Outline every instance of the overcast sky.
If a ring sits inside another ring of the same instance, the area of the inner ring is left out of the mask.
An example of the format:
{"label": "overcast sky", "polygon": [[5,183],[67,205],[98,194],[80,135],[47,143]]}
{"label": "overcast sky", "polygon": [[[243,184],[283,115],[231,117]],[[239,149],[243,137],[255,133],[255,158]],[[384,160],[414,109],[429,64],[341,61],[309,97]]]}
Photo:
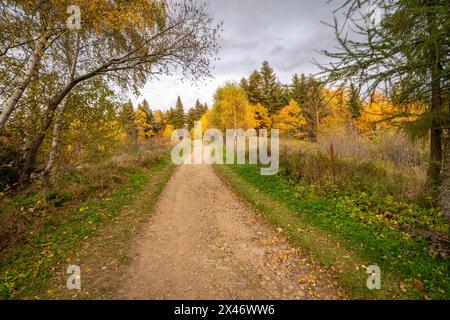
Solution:
{"label": "overcast sky", "polygon": [[149,82],[137,100],[147,99],[153,109],[167,110],[175,104],[177,96],[181,96],[183,102],[186,109],[192,106],[197,98],[211,106],[214,92],[219,86],[228,80],[239,81],[243,76],[247,77],[253,70],[259,69],[264,59],[269,62],[279,77],[282,83],[288,83],[294,73],[314,73],[318,71],[311,61],[315,58],[324,59],[316,50],[333,48],[335,44],[333,30],[320,22],[322,21],[331,22],[333,18],[333,12],[338,2],[329,3],[325,0],[208,0],[211,14],[218,22],[223,21],[224,25],[220,40],[221,49],[219,53],[220,61],[214,62],[215,68],[213,72],[214,78],[207,81],[194,83],[181,81],[178,77],[165,77]]}

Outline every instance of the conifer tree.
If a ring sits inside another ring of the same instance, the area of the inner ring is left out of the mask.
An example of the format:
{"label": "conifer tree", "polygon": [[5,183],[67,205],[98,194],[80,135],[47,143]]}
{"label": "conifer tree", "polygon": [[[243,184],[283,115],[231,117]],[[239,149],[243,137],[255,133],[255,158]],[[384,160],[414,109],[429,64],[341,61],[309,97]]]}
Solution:
{"label": "conifer tree", "polygon": [[[261,104],[269,110],[269,114],[273,114],[277,112],[283,105],[283,97],[284,93],[282,88],[272,68],[267,61],[264,61],[260,72],[261,80],[261,86],[260,101],[256,102]],[[252,101],[249,102],[253,103]]]}
{"label": "conifer tree", "polygon": [[186,116],[184,111],[184,107],[180,97],[178,97],[177,100],[175,108],[172,111],[171,119],[171,123],[174,127],[176,129],[181,129],[185,128],[186,120]]}
{"label": "conifer tree", "polygon": [[135,111],[134,110],[133,105],[131,101],[126,102],[128,103],[123,104],[122,109],[119,116],[119,119],[123,128],[126,133],[130,143],[133,149],[137,147],[138,129],[136,123]]}
{"label": "conifer tree", "polygon": [[[262,81],[261,74],[257,71],[255,70],[250,76],[249,78],[248,85],[244,84],[243,88],[246,92],[247,98],[250,103],[255,105],[262,102],[262,91],[261,93]],[[241,85],[242,87],[242,83],[241,81]]]}
{"label": "conifer tree", "polygon": [[294,74],[292,81],[291,90],[291,99],[292,99],[297,102],[300,106],[305,104],[305,103],[307,99],[307,83],[306,78],[304,74],[301,74],[299,78],[298,74]]}

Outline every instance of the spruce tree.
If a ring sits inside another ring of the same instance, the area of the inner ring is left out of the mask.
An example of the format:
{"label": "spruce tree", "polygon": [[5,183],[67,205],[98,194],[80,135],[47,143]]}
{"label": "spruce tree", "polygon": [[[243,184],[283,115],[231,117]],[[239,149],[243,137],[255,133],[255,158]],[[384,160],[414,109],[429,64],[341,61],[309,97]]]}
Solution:
{"label": "spruce tree", "polygon": [[[249,78],[248,85],[244,84],[243,88],[246,92],[247,98],[250,103],[254,105],[259,104],[257,103],[262,103],[262,95],[261,91],[262,83],[262,79],[261,74],[257,71],[255,70],[250,76]],[[242,87],[242,82],[241,85]]]}
{"label": "spruce tree", "polygon": [[272,68],[267,61],[264,61],[260,72],[261,79],[260,100],[259,102],[269,110],[269,114],[273,114],[277,112],[283,105],[283,97],[284,93],[282,88]]}
{"label": "spruce tree", "polygon": [[291,98],[295,101],[302,107],[305,103],[307,99],[308,91],[307,83],[305,75],[303,73],[299,78],[298,74],[294,74],[292,81],[291,90]]}
{"label": "spruce tree", "polygon": [[196,108],[190,108],[187,113],[186,118],[187,126],[189,131],[193,129],[194,127],[195,121],[197,121],[197,113],[195,109]]}
{"label": "spruce tree", "polygon": [[184,107],[180,97],[178,97],[177,100],[175,108],[173,109],[172,120],[172,125],[173,125],[175,129],[181,129],[185,128],[186,122],[186,118],[184,110]]}

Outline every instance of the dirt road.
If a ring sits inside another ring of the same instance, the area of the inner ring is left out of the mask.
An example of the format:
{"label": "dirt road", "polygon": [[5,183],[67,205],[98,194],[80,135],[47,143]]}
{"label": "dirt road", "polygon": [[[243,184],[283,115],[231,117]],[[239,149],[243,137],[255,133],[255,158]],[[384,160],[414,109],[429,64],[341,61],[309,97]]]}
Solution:
{"label": "dirt road", "polygon": [[290,245],[283,239],[281,230],[275,230],[267,225],[239,200],[216,175],[210,166],[184,166],[178,167],[162,194],[158,203],[154,217],[143,228],[140,235],[133,245],[131,262],[123,274],[122,283],[116,298],[123,299],[304,299],[335,298],[336,292],[329,279],[309,257]]}

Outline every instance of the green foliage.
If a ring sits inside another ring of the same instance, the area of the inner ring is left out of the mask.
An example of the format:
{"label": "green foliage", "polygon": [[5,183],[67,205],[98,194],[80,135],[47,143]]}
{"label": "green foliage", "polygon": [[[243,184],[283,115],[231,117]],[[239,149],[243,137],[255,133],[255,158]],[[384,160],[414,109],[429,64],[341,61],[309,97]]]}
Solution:
{"label": "green foliage", "polygon": [[296,74],[294,74],[292,81],[291,89],[290,94],[291,99],[295,101],[301,106],[305,105],[307,101],[308,97],[308,86],[306,76],[302,73],[300,77]]}
{"label": "green foliage", "polygon": [[353,83],[350,84],[350,89],[349,98],[347,103],[352,119],[356,120],[360,118],[363,107],[363,103],[360,97],[360,95],[359,91]]}
{"label": "green foliage", "polygon": [[[364,289],[365,283],[364,276],[357,276],[359,268],[354,269],[355,259],[360,259],[365,265],[376,264],[381,266],[384,290],[379,291],[380,297],[389,298],[407,297],[412,298],[430,298],[437,299],[448,298],[450,294],[450,271],[448,259],[437,251],[436,241],[428,238],[423,234],[417,234],[411,231],[415,228],[430,227],[437,232],[437,226],[445,226],[441,217],[435,209],[420,208],[408,202],[398,203],[391,197],[380,197],[376,192],[371,195],[367,193],[349,189],[345,190],[333,185],[295,183],[283,174],[273,177],[261,176],[257,166],[238,165],[230,167],[233,175],[228,168],[218,167],[219,171],[232,182],[234,173],[259,190],[248,193],[239,188],[242,195],[261,210],[271,221],[285,230],[291,238],[305,246],[305,241],[315,243],[309,249],[320,261],[329,266],[330,260],[335,267],[339,264],[342,273],[338,277],[340,283],[350,291],[350,295],[355,298],[372,298],[374,293]],[[356,258],[344,258],[331,250],[323,249],[332,246],[338,242],[352,252]],[[313,232],[308,234],[309,240],[302,237],[299,230],[318,228],[332,237],[315,237]],[[267,195],[271,200],[266,204],[259,206],[261,195]],[[286,205],[288,209],[281,211],[277,209],[281,205]],[[448,224],[442,231],[448,232]],[[236,180],[232,184],[238,189]],[[373,186],[373,191],[377,190],[377,186]],[[392,217],[388,216],[387,212],[391,213]]]}
{"label": "green foliage", "polygon": [[272,68],[267,61],[264,61],[260,71],[254,71],[250,76],[249,80],[243,79],[241,82],[241,86],[245,91],[250,104],[255,105],[260,104],[268,110],[270,115],[275,113],[283,106],[287,105],[288,101],[288,96],[286,91],[282,87],[277,78],[277,77]]}
{"label": "green foliage", "polygon": [[171,110],[172,112],[168,121],[168,123],[173,125],[175,129],[181,129],[185,128],[186,122],[186,118],[184,110],[184,107],[180,97],[178,97],[177,100],[175,108]]}
{"label": "green foliage", "polygon": [[200,102],[197,98],[195,105],[195,107],[189,109],[188,114],[187,112],[186,118],[187,126],[189,131],[193,129],[194,128],[194,124],[195,122],[200,120],[204,114],[208,111],[208,107],[204,104],[200,103]]}

